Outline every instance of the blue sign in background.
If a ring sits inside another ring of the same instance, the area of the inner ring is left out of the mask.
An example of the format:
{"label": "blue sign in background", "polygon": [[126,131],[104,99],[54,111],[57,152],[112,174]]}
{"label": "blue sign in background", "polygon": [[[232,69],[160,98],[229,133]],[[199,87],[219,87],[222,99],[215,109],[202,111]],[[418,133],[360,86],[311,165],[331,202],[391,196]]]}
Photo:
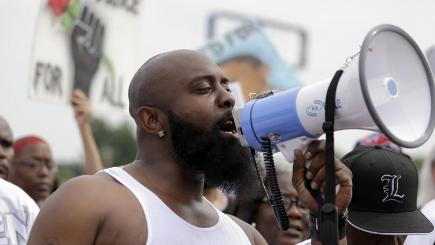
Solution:
{"label": "blue sign in background", "polygon": [[274,46],[255,21],[244,21],[241,26],[227,32],[220,37],[209,40],[204,46],[198,50],[212,58],[212,60],[219,64],[240,56],[253,56],[259,59],[269,67],[268,82],[271,87],[275,89],[286,89],[301,86],[301,83],[294,71],[280,56]]}

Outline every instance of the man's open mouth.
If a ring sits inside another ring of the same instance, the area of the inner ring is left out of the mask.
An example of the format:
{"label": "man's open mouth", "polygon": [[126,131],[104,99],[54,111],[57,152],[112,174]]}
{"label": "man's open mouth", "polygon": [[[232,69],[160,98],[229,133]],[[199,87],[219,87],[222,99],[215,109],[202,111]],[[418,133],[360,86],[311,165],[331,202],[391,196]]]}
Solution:
{"label": "man's open mouth", "polygon": [[226,133],[236,134],[237,132],[236,126],[235,125],[234,120],[231,114],[228,116],[224,117],[224,119],[219,122],[218,125],[218,126],[220,130],[225,132]]}

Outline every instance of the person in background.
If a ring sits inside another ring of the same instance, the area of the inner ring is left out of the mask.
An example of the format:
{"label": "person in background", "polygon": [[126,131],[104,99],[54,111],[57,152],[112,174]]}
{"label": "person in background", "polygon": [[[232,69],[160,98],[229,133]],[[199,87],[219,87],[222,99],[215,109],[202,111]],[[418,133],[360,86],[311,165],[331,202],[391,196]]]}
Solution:
{"label": "person in background", "polygon": [[1,178],[0,179],[0,244],[16,244],[23,245],[27,244],[28,237],[32,226],[39,212],[39,208],[35,202],[19,187]]}
{"label": "person in background", "polygon": [[376,132],[368,135],[361,139],[357,141],[356,145],[354,146],[356,147],[360,145],[369,146],[373,146],[377,145],[378,146],[382,146],[390,149],[396,152],[401,153],[402,153],[402,148],[398,145],[392,142],[388,137],[381,133]]}
{"label": "person in background", "polygon": [[420,171],[419,186],[417,204],[420,208],[427,203],[435,198],[435,148],[430,151],[430,152],[425,158]]}
{"label": "person in background", "polygon": [[350,204],[348,208],[348,216],[346,228],[346,236],[348,245],[379,244],[392,244],[396,245],[403,244],[407,235],[414,234],[422,234],[431,232],[434,228],[430,221],[417,209],[417,199],[418,177],[417,169],[412,161],[408,156],[386,147],[377,145],[373,146],[368,146],[360,145],[342,158],[342,162],[352,171],[353,177],[353,196]]}
{"label": "person in background", "polygon": [[[406,239],[404,244],[407,245],[431,245],[435,244],[435,231],[431,231],[431,232],[427,234],[413,235],[409,235]],[[421,211],[431,222],[433,226],[435,223],[435,198],[427,203],[421,208]]]}
{"label": "person in background", "polygon": [[1,149],[0,154],[0,178],[4,179],[8,179],[13,158],[14,154],[13,147],[13,135],[9,125],[6,120],[2,117],[0,115],[0,145]]}
{"label": "person in background", "polygon": [[15,158],[11,167],[11,173],[9,177],[10,181],[21,188],[40,206],[48,197],[53,191],[55,187],[56,179],[57,166],[53,159],[51,150],[47,142],[43,139],[41,137],[32,135],[33,136],[26,136],[16,140],[14,146]]}
{"label": "person in background", "polygon": [[[46,140],[38,136],[33,135],[20,138],[15,141],[14,145],[15,159],[12,165],[12,170],[9,178],[11,182],[19,186],[35,200],[40,206],[58,186],[58,180],[56,175],[57,171],[57,166],[54,161],[52,152],[49,145]],[[91,130],[90,122],[91,108],[89,101],[82,91],[76,90],[72,95],[72,102],[75,116],[80,132],[84,147],[85,154],[84,169],[84,174],[93,174],[104,168]]]}
{"label": "person in background", "polygon": [[[420,207],[422,213],[430,220],[432,224],[435,224],[435,149],[432,149],[428,156],[424,160],[420,173],[417,206]],[[412,235],[408,236],[405,242],[405,245],[431,245],[435,244],[435,231],[430,232],[432,233],[421,235]]]}
{"label": "person in background", "polygon": [[[234,215],[255,227],[264,237],[269,245],[292,245],[303,241],[309,238],[309,209],[299,200],[299,196],[292,183],[292,164],[286,161],[281,153],[274,153],[274,159],[278,183],[283,196],[283,201],[286,209],[290,227],[287,231],[282,231],[279,227],[274,212],[264,191],[260,185],[257,185],[256,191],[249,192],[248,195],[240,195],[235,199],[236,206],[233,212]],[[269,185],[268,179],[263,171],[261,171],[265,186]]]}
{"label": "person in background", "polygon": [[[426,217],[431,221],[433,226],[435,223],[435,156],[435,149],[433,149],[424,161],[419,175],[419,179],[417,201],[417,206]],[[397,152],[401,153],[402,149],[397,145],[391,142],[385,135],[379,133],[375,133],[358,141],[357,145],[364,145],[368,146],[379,145],[389,148]],[[435,230],[427,234],[408,235],[404,244],[409,245],[413,244],[418,245],[431,245],[435,244]]]}
{"label": "person in background", "polygon": [[15,185],[5,180],[9,175],[11,163],[14,157],[13,144],[13,135],[8,123],[4,118],[0,116],[0,244],[17,244],[22,245],[26,244],[32,226],[40,209],[33,200],[21,189]]}

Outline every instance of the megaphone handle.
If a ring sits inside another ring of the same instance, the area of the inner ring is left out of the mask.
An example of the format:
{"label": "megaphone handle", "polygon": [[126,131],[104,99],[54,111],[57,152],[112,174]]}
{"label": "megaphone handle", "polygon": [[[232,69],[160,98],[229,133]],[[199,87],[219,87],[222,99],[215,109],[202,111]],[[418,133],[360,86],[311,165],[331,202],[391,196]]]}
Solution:
{"label": "megaphone handle", "polygon": [[309,190],[310,194],[313,196],[317,203],[318,203],[319,207],[322,205],[324,197],[323,196],[321,191],[319,190],[313,190],[311,187],[311,181],[309,180],[305,177],[308,170],[309,169],[305,168],[304,173],[304,182],[305,188]]}

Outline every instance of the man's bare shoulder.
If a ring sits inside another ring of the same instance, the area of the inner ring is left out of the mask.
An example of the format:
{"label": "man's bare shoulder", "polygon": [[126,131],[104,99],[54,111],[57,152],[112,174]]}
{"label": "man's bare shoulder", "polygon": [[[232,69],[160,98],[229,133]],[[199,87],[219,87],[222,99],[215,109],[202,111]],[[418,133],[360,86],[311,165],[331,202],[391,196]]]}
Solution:
{"label": "man's bare shoulder", "polygon": [[252,226],[238,218],[234,216],[230,215],[228,215],[229,217],[239,225],[248,237],[251,243],[251,244],[258,245],[267,245],[267,243],[261,234]]}
{"label": "man's bare shoulder", "polygon": [[117,206],[123,207],[119,200],[123,200],[128,193],[125,188],[113,179],[108,174],[99,174],[90,176],[80,176],[72,179],[61,185],[61,187],[51,195],[43,205],[32,229],[28,244],[42,244],[46,241],[53,241],[53,244],[91,244],[95,240],[102,228],[103,221],[106,220]]}
{"label": "man's bare shoulder", "polygon": [[[113,193],[114,189],[123,188],[120,184],[107,174],[105,173],[100,173],[93,175],[84,175],[73,178],[62,184],[58,190],[54,192],[50,199],[57,199],[56,196],[61,196],[68,195],[70,200],[71,201],[75,201],[74,196],[80,197],[82,202],[84,198],[88,198],[92,200],[96,200],[102,198],[108,198],[100,194],[105,193],[109,194]],[[100,195],[94,195],[99,193]]]}
{"label": "man's bare shoulder", "polygon": [[101,184],[106,184],[113,183],[113,184],[117,183],[114,179],[104,172],[100,172],[93,175],[82,175],[72,178],[64,183],[61,187],[68,185],[79,185],[83,183],[87,184],[92,183],[97,186]]}
{"label": "man's bare shoulder", "polygon": [[94,175],[84,175],[73,178],[61,185],[59,189],[54,192],[43,205],[42,212],[46,206],[59,207],[70,210],[76,210],[76,212],[82,212],[91,213],[94,215],[99,215],[103,213],[108,209],[113,208],[112,206],[120,203],[115,200],[120,200],[119,198],[125,195],[130,195],[126,188],[115,180],[109,175],[105,173],[99,173]]}

